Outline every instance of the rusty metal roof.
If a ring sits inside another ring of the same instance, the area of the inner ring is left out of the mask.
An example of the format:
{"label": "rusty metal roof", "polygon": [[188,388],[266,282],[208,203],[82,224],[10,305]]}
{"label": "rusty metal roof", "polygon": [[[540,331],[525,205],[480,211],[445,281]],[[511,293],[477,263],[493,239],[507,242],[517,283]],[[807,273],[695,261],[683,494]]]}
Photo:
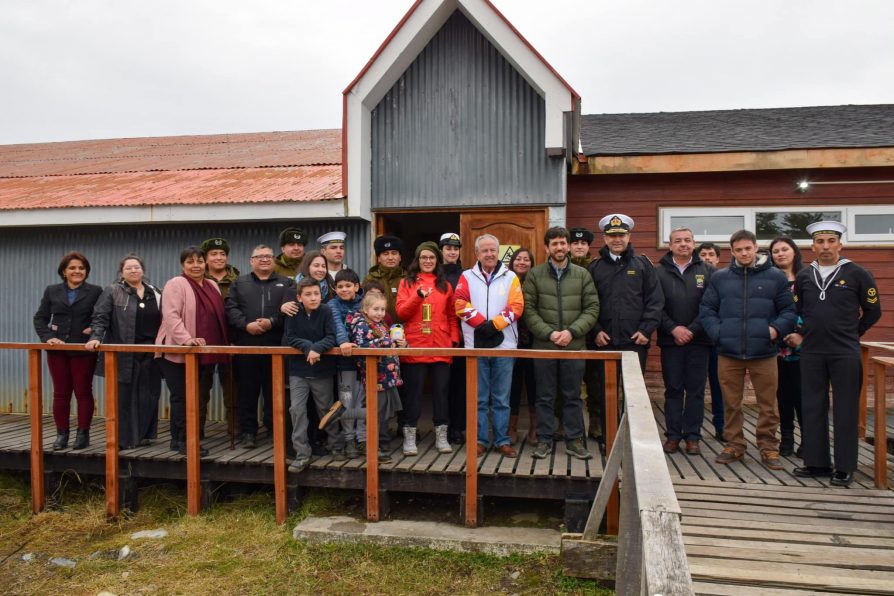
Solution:
{"label": "rusty metal roof", "polygon": [[177,204],[196,205],[296,201],[314,201],[341,198],[341,130],[314,130],[304,131],[78,141],[0,146],[0,210],[69,207],[144,206]]}

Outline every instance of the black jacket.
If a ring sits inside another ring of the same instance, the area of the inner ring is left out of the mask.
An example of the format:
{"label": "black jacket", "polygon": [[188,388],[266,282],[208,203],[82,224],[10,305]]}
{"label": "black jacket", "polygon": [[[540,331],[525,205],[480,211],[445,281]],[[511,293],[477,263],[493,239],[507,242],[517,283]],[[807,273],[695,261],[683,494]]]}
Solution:
{"label": "black jacket", "polygon": [[744,360],[774,357],[778,350],[776,342],[771,341],[769,328],[774,327],[780,339],[794,330],[797,315],[786,275],[771,265],[769,257],[758,254],[754,266],[743,268],[734,258],[730,267],[714,273],[700,305],[700,316],[703,327],[716,346],[719,354],[729,357]]}
{"label": "black jacket", "polygon": [[460,261],[455,262],[457,263],[444,264],[443,267],[444,273],[446,278],[453,288],[455,290],[460,277],[464,270]]}
{"label": "black jacket", "polygon": [[597,258],[589,265],[588,269],[595,283],[600,302],[599,318],[592,332],[593,337],[600,331],[606,332],[611,338],[610,347],[635,346],[632,335],[638,331],[650,338],[660,323],[664,301],[662,290],[654,266],[645,256],[635,254],[633,246],[629,244],[627,249],[616,263],[611,257],[607,246],[602,247]]}
{"label": "black jacket", "polygon": [[78,290],[78,294],[73,304],[69,305],[67,293],[68,288],[66,282],[48,286],[45,290],[39,306],[33,318],[33,326],[42,343],[56,337],[66,343],[86,343],[90,337],[82,331],[90,327],[94,307],[102,292],[102,288],[88,283],[83,283]]}
{"label": "black jacket", "polygon": [[668,252],[661,260],[656,270],[661,285],[664,298],[664,303],[658,335],[658,346],[676,346],[671,330],[682,325],[692,332],[694,336],[690,344],[711,345],[711,341],[704,330],[699,317],[699,304],[714,270],[712,266],[700,260],[697,254],[693,254],[692,261],[682,274],[674,263],[672,253]]}
{"label": "black jacket", "polygon": [[284,338],[286,345],[302,350],[304,354],[289,357],[289,369],[290,375],[304,378],[322,378],[328,376],[334,376],[336,371],[334,356],[323,356],[319,362],[312,366],[306,360],[307,351],[313,350],[321,354],[335,347],[336,343],[336,334],[334,321],[329,305],[321,304],[319,308],[311,313],[307,313],[303,307],[299,305],[299,312],[286,320]]}
{"label": "black jacket", "polygon": [[[281,345],[283,333],[283,316],[280,310],[281,304],[295,298],[295,282],[291,279],[275,273],[265,280],[260,279],[252,272],[240,276],[232,284],[225,302],[226,313],[231,339],[235,345],[250,346],[270,346]],[[251,335],[246,330],[246,326],[260,318],[269,318],[273,325],[269,331],[261,335]]]}
{"label": "black jacket", "polygon": [[804,268],[797,275],[795,285],[797,311],[803,321],[798,331],[803,335],[802,354],[844,355],[848,354],[858,356],[860,352],[860,337],[880,319],[882,310],[877,286],[871,273],[853,262],[847,262],[842,265],[831,281],[825,280],[828,284],[824,300],[820,300],[820,289],[816,283],[822,283],[819,273],[813,265]]}

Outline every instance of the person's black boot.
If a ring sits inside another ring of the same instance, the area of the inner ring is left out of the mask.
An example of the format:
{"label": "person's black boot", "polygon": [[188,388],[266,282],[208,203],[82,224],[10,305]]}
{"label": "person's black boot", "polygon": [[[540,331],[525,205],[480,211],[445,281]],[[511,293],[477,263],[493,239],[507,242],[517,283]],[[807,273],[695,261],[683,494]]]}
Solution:
{"label": "person's black boot", "polygon": [[794,454],[794,434],[793,430],[783,430],[781,433],[781,438],[779,448],[779,456],[790,456]]}
{"label": "person's black boot", "polygon": [[78,450],[83,449],[89,446],[89,429],[78,429],[77,432],[75,442],[73,446],[73,450]]}
{"label": "person's black boot", "polygon": [[61,450],[66,448],[68,444],[70,434],[69,430],[57,430],[57,437],[52,447],[54,451]]}

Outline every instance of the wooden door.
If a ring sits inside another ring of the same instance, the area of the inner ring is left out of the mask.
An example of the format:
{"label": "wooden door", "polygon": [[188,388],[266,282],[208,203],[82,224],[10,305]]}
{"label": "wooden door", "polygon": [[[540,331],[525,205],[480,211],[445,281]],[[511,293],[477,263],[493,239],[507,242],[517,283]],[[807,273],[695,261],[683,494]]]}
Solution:
{"label": "wooden door", "polygon": [[525,247],[531,250],[536,264],[543,262],[545,253],[543,246],[543,238],[547,228],[548,217],[546,208],[528,209],[511,208],[503,210],[473,210],[462,212],[460,216],[460,232],[463,244],[461,255],[462,262],[465,267],[471,267],[476,261],[474,254],[474,240],[482,234],[492,234],[500,240],[500,255],[505,257],[508,264],[508,257],[519,247]]}

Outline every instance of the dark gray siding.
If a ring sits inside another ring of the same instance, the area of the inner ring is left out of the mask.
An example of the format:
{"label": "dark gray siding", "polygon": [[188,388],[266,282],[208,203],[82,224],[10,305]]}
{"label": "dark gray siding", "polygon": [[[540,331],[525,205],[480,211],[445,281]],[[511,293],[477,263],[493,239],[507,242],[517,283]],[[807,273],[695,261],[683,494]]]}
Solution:
{"label": "dark gray siding", "polygon": [[[0,341],[29,342],[39,341],[34,331],[32,322],[45,286],[61,282],[56,272],[60,258],[69,250],[79,250],[91,261],[90,282],[104,287],[113,281],[121,257],[132,251],[144,258],[147,276],[158,285],[180,273],[179,252],[186,246],[199,243],[208,237],[219,236],[227,238],[231,245],[230,262],[246,274],[250,269],[248,263],[252,248],[261,243],[271,245],[278,254],[278,234],[285,223],[249,223],[113,226],[93,226],[4,229],[0,232],[0,269],[4,274],[0,290]],[[342,230],[348,234],[346,246],[348,264],[363,277],[369,265],[371,243],[368,222],[336,220],[300,224],[313,240],[307,246],[308,251],[317,248],[315,238],[327,231]],[[24,412],[27,404],[28,380],[26,351],[0,350],[0,410],[7,412]],[[44,365],[44,411],[50,413],[52,384]],[[97,376],[94,391],[99,413],[103,413],[103,381]],[[222,418],[222,405],[216,396],[212,409],[212,418]],[[161,410],[166,411],[166,397]]]}
{"label": "dark gray siding", "polygon": [[372,170],[371,204],[373,209],[478,206],[514,204],[564,204],[564,159],[546,157],[544,145],[545,109],[544,100],[461,12],[457,10],[371,113]]}

